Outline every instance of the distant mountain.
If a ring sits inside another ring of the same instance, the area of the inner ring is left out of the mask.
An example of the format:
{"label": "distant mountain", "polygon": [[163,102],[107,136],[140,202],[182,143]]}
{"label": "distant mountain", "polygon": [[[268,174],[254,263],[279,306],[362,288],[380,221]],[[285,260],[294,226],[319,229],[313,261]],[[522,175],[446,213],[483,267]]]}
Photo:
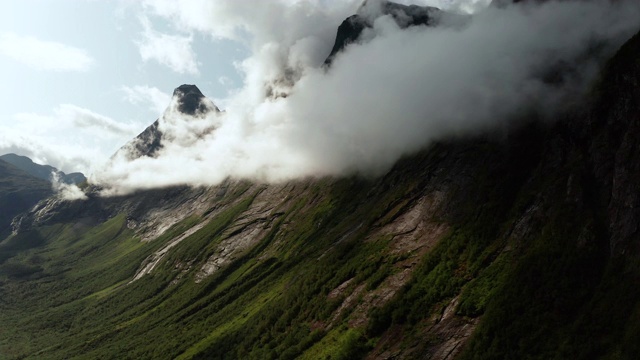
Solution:
{"label": "distant mountain", "polygon": [[51,195],[52,191],[51,184],[26,172],[7,162],[0,160],[0,239],[5,237],[10,231],[11,220],[17,215],[28,210],[39,201]]}
{"label": "distant mountain", "polygon": [[65,183],[70,184],[76,184],[81,183],[87,180],[84,174],[77,172],[66,174],[52,166],[36,164],[28,157],[11,153],[0,156],[0,159],[37,178],[44,180],[51,181],[51,174],[54,172],[58,173],[60,180]]}
{"label": "distant mountain", "polygon": [[[172,100],[163,117],[173,110],[180,114],[192,117],[201,117],[205,116],[211,112],[221,112],[211,100],[205,97],[196,85],[183,84],[174,90]],[[158,119],[135,138],[116,152],[115,156],[123,152],[125,153],[127,158],[131,160],[144,156],[151,157],[157,157],[157,152],[161,150],[163,146],[161,141],[163,136],[163,132],[161,128],[161,118]]]}

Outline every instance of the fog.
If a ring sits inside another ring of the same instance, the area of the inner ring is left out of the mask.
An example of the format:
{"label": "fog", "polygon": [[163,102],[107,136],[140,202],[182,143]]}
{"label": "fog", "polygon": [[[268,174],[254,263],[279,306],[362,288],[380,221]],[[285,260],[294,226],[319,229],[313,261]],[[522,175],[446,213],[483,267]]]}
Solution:
{"label": "fog", "polygon": [[181,115],[172,103],[160,119],[160,128],[164,132],[163,147],[156,158],[143,157],[133,160],[118,155],[91,177],[91,181],[106,187],[106,194],[121,194],[137,189],[183,184],[196,185],[214,185],[229,177],[274,182],[309,176],[338,176],[348,174],[381,175],[402,156],[415,152],[438,140],[500,130],[521,120],[524,114],[534,112],[549,119],[559,110],[576,101],[592,84],[603,61],[640,28],[640,3],[633,1],[569,1],[481,8],[471,3],[451,2],[448,7],[452,11],[476,11],[466,22],[452,21],[437,27],[417,26],[402,30],[389,15],[373,17],[373,28],[364,31],[361,42],[352,44],[336,57],[329,68],[322,65],[332,47],[337,27],[345,17],[359,9],[356,3],[346,2],[334,8],[319,1],[278,1],[279,13],[260,14],[262,1],[251,8],[249,2],[215,1],[221,15],[214,10],[199,12],[158,5],[148,8],[185,26],[191,21],[193,30],[230,38],[244,37],[253,51],[250,57],[238,65],[245,75],[244,87],[225,100],[224,112],[195,117]]}

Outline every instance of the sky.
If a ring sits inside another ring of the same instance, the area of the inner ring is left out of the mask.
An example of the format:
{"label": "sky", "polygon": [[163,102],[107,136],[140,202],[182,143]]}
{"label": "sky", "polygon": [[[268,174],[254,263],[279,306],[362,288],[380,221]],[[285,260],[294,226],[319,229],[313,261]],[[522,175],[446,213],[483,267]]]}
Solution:
{"label": "sky", "polygon": [[[173,89],[182,84],[195,84],[222,109],[227,99],[243,87],[247,75],[239,65],[252,55],[252,39],[262,36],[246,25],[246,20],[225,11],[224,6],[216,7],[214,2],[201,1],[131,0],[22,0],[0,2],[0,73],[3,80],[0,86],[0,154],[12,152],[31,157],[35,162],[50,164],[64,171],[82,171],[87,173],[107,160],[116,150],[160,116],[168,104]],[[359,5],[360,0],[313,0],[315,7],[328,11],[335,7],[340,17],[352,14]],[[451,7],[466,3],[481,3],[489,0],[400,0],[405,3],[415,3]],[[271,18],[277,20],[276,6],[269,10],[269,1],[239,0],[248,13],[255,6]],[[294,0],[274,1],[292,6],[303,1]],[[230,16],[221,22],[215,11]],[[176,5],[186,9],[180,13]]]}
{"label": "sky", "polygon": [[[212,185],[230,177],[279,182],[297,177],[354,174],[380,175],[397,160],[441,139],[466,136],[511,126],[525,113],[538,112],[543,117],[580,98],[597,77],[599,67],[621,44],[640,29],[640,4],[636,1],[553,1],[497,7],[488,6],[489,0],[399,0],[405,4],[431,5],[447,10],[437,18],[438,26],[403,29],[388,15],[381,13],[380,0],[369,0],[363,8],[361,0],[125,0],[113,1],[81,0],[37,1],[33,0],[0,4],[0,69],[4,80],[0,100],[0,152],[15,152],[68,171],[82,171],[113,194],[124,193],[137,189],[181,184]],[[156,158],[132,159],[111,155],[157,118],[164,134],[163,147]],[[223,112],[188,117],[178,113],[170,92],[180,84],[196,84]],[[345,18],[357,12],[371,23],[357,44],[350,45],[333,60],[330,69],[322,66],[335,40],[336,28]],[[560,81],[545,80],[563,68]]]}
{"label": "sky", "polygon": [[169,97],[174,88],[185,83],[196,84],[208,97],[224,99],[228,93],[242,84],[242,75],[234,65],[248,56],[248,50],[243,42],[217,38],[205,34],[178,30],[169,20],[154,14],[137,1],[41,0],[0,1],[0,73],[3,80],[0,86],[0,153],[14,152],[29,156],[41,163],[47,163],[67,171],[89,171],[92,162],[102,162],[127,141],[157,119],[169,102]]}

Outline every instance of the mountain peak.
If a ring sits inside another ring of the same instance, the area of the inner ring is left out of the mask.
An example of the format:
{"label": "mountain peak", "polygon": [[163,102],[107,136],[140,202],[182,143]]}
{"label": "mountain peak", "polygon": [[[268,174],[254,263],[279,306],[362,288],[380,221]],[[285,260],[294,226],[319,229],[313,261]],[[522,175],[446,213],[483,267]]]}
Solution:
{"label": "mountain peak", "polygon": [[357,13],[344,20],[338,29],[333,47],[329,55],[325,61],[325,65],[330,65],[336,55],[351,43],[357,42],[364,29],[373,27],[374,20],[380,16],[389,15],[393,18],[400,28],[406,28],[414,26],[436,26],[440,20],[442,15],[442,11],[436,7],[412,5],[405,5],[385,0],[381,1],[371,1],[365,0],[359,8]]}
{"label": "mountain peak", "polygon": [[[135,138],[118,150],[114,156],[121,152],[125,152],[127,158],[131,160],[137,158],[144,156],[151,157],[156,157],[159,150],[163,148],[162,141],[164,134],[163,125],[160,125],[168,118],[178,119],[182,122],[184,118],[182,115],[203,119],[210,113],[219,113],[220,111],[216,105],[202,93],[196,85],[190,84],[183,84],[174,89],[172,101],[162,117],[158,119]],[[178,114],[174,111],[177,110]]]}
{"label": "mountain peak", "polygon": [[195,96],[204,97],[204,96],[200,90],[196,85],[190,84],[184,84],[174,89],[173,96],[184,96],[193,94]]}
{"label": "mountain peak", "polygon": [[190,115],[194,115],[199,112],[202,113],[207,112],[207,105],[202,100],[206,98],[197,86],[188,84],[183,84],[175,89],[173,93],[173,97],[178,99],[178,110],[182,113]]}

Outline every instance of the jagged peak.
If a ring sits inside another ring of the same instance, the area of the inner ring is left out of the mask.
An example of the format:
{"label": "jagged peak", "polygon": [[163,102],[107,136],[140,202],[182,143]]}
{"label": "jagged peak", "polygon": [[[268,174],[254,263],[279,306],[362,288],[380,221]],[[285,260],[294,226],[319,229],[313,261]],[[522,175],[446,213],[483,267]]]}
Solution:
{"label": "jagged peak", "polygon": [[[190,84],[183,84],[174,89],[173,94],[173,98],[163,116],[158,119],[137,136],[122,147],[111,157],[114,158],[119,154],[125,154],[126,158],[130,160],[145,156],[150,157],[156,157],[158,153],[163,147],[162,140],[166,134],[162,124],[166,125],[167,120],[180,122],[192,120],[195,118],[204,119],[211,113],[220,113],[219,108],[208,98],[204,95],[196,85]],[[208,131],[213,131],[216,126],[212,126]],[[181,116],[181,114],[188,115],[187,117]]]}
{"label": "jagged peak", "polygon": [[365,0],[360,6],[355,14],[345,19],[338,29],[333,47],[329,55],[325,61],[325,65],[330,65],[336,54],[342,50],[348,45],[356,41],[364,29],[372,27],[375,20],[379,17],[385,15],[390,15],[401,28],[420,25],[429,26],[436,26],[442,15],[442,11],[438,8],[429,6],[405,5],[385,0]]}
{"label": "jagged peak", "polygon": [[196,85],[190,84],[183,84],[174,89],[173,96],[186,96],[190,95],[195,96],[204,97],[204,96],[200,90]]}
{"label": "jagged peak", "polygon": [[188,84],[183,84],[176,88],[173,93],[173,97],[177,99],[178,103],[178,110],[182,113],[189,115],[195,115],[198,113],[205,113],[212,109],[214,111],[219,112],[219,110],[212,101],[206,98],[196,85]]}

